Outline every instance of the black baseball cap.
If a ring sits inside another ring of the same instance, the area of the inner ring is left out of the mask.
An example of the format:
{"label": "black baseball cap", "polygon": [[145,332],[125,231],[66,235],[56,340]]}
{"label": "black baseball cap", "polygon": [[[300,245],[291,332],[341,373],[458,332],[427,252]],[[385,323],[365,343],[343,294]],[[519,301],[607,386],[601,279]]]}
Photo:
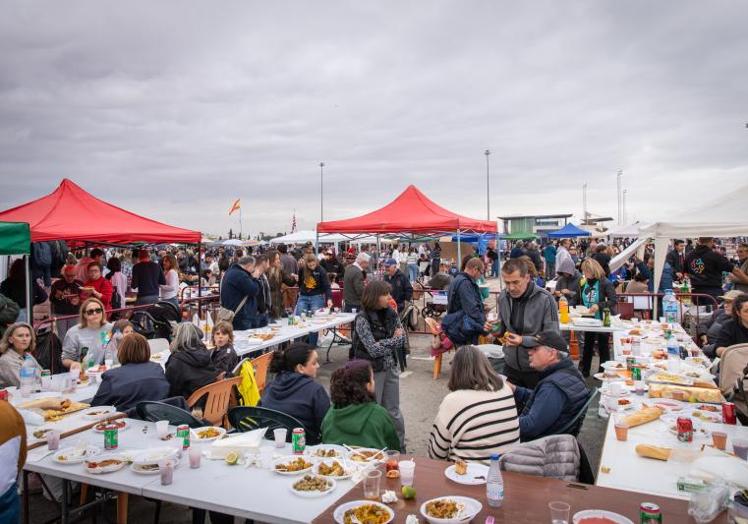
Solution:
{"label": "black baseball cap", "polygon": [[539,347],[540,345],[549,347],[568,354],[568,346],[567,342],[558,331],[552,330],[546,330],[536,334],[535,339]]}

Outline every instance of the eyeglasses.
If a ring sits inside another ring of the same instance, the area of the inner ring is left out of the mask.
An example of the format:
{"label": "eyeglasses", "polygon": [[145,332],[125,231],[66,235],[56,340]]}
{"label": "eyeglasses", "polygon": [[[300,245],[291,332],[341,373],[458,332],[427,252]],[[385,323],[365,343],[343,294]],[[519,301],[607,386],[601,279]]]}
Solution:
{"label": "eyeglasses", "polygon": [[85,311],[85,314],[89,316],[91,316],[96,314],[100,314],[104,311],[100,308],[96,308],[94,309],[90,309]]}

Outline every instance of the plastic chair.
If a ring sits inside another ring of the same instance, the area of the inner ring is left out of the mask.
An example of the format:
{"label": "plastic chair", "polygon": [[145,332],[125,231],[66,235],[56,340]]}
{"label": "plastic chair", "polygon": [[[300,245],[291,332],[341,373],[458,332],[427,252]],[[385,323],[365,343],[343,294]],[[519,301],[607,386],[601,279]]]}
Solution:
{"label": "plastic chair", "polygon": [[254,370],[255,380],[260,394],[262,394],[267,381],[267,376],[269,367],[273,354],[271,351],[251,360]]}
{"label": "plastic chair", "polygon": [[599,389],[594,389],[590,394],[587,400],[574,417],[574,418],[567,423],[564,427],[554,432],[554,434],[568,434],[577,437],[581,430],[586,413],[590,405],[599,393]]}
{"label": "plastic chair", "polygon": [[[273,441],[274,437],[273,430],[280,428],[287,428],[286,442],[291,442],[293,428],[304,428],[304,425],[294,417],[278,411],[266,408],[258,407],[239,406],[230,409],[228,413],[228,418],[231,425],[239,432],[245,432],[264,427],[268,428],[264,437]],[[318,443],[318,438],[305,429],[307,445],[313,445]]]}
{"label": "plastic chair", "polygon": [[241,377],[234,377],[212,383],[202,387],[191,394],[187,401],[188,406],[192,409],[202,398],[207,396],[203,408],[203,418],[213,425],[224,425],[225,418],[228,410],[232,402],[236,405],[236,398],[233,394],[234,387],[238,385],[241,381]]}
{"label": "plastic chair", "polygon": [[170,425],[180,425],[185,424],[192,428],[198,428],[206,425],[204,422],[194,417],[187,411],[169,404],[163,402],[151,401],[144,401],[138,403],[136,407],[137,416],[142,420],[150,422],[156,422],[162,420],[168,420]]}

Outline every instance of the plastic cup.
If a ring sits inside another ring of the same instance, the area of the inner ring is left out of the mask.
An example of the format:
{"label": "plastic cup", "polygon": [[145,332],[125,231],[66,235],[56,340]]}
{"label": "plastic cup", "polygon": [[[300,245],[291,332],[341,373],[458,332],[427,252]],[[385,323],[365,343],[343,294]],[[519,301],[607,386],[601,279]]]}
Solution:
{"label": "plastic cup", "polygon": [[155,422],[156,428],[157,436],[162,439],[166,437],[169,431],[168,426],[169,426],[169,422],[165,420]]}
{"label": "plastic cup", "polygon": [[267,469],[272,469],[273,465],[273,457],[274,451],[272,447],[267,446],[260,448],[260,457],[262,468]]}
{"label": "plastic cup", "polygon": [[720,431],[712,431],[712,438],[714,447],[720,450],[725,450],[727,441],[727,433]]}
{"label": "plastic cup", "polygon": [[59,448],[60,438],[60,432],[57,430],[51,430],[47,432],[46,437],[47,442],[48,450],[53,451],[57,450]]}
{"label": "plastic cup", "polygon": [[644,381],[635,381],[634,386],[634,390],[635,394],[640,396],[644,395],[645,391],[645,385]]}
{"label": "plastic cup", "polygon": [[614,381],[616,382],[611,382],[609,385],[608,390],[611,396],[618,396],[622,393],[623,389],[622,383],[618,381]]}
{"label": "plastic cup", "polygon": [[166,459],[158,462],[161,484],[162,485],[171,485],[173,481],[174,463],[171,459]]}
{"label": "plastic cup", "polygon": [[615,430],[616,438],[619,441],[627,441],[627,437],[628,433],[629,425],[622,421],[616,421],[614,426]]}
{"label": "plastic cup", "polygon": [[551,523],[554,524],[568,524],[570,515],[570,511],[571,507],[570,504],[560,501],[553,501],[548,503],[548,506],[550,511]]}
{"label": "plastic cup", "polygon": [[395,450],[388,450],[386,453],[385,468],[386,472],[399,469],[400,452]]}
{"label": "plastic cup", "polygon": [[414,481],[415,466],[415,462],[412,460],[407,460],[403,461],[400,461],[398,465],[399,466],[400,474],[401,484],[405,486],[412,486]]}
{"label": "plastic cup", "polygon": [[286,443],[287,429],[285,428],[277,428],[273,431],[275,443],[276,448],[281,448],[285,447]]}
{"label": "plastic cup", "polygon": [[732,441],[733,447],[733,451],[735,455],[743,460],[748,460],[748,439],[739,439],[733,438]]}
{"label": "plastic cup", "polygon": [[202,451],[199,446],[194,446],[194,445],[189,448],[188,454],[189,456],[190,469],[196,469],[200,468],[201,461]]}
{"label": "plastic cup", "polygon": [[367,472],[363,482],[363,492],[364,498],[371,500],[378,500],[380,496],[380,485],[382,474],[381,470],[374,469]]}

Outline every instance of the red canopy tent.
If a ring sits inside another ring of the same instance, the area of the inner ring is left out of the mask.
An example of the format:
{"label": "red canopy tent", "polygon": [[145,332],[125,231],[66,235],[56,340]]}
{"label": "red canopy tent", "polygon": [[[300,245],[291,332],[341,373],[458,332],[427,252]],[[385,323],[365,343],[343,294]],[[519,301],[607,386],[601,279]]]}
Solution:
{"label": "red canopy tent", "polygon": [[409,185],[400,195],[384,207],[358,217],[344,220],[321,222],[317,224],[317,233],[366,234],[409,233],[428,234],[451,233],[496,233],[497,225],[495,221],[478,220],[456,214],[438,205],[413,185]]}
{"label": "red canopy tent", "polygon": [[102,243],[123,244],[137,242],[158,243],[162,242],[197,243],[201,242],[201,233],[164,224],[135,214],[98,199],[68,179],[64,179],[55,191],[38,199],[5,211],[0,212],[0,221],[26,222],[30,225],[32,242],[64,240],[73,244],[88,243]]}

